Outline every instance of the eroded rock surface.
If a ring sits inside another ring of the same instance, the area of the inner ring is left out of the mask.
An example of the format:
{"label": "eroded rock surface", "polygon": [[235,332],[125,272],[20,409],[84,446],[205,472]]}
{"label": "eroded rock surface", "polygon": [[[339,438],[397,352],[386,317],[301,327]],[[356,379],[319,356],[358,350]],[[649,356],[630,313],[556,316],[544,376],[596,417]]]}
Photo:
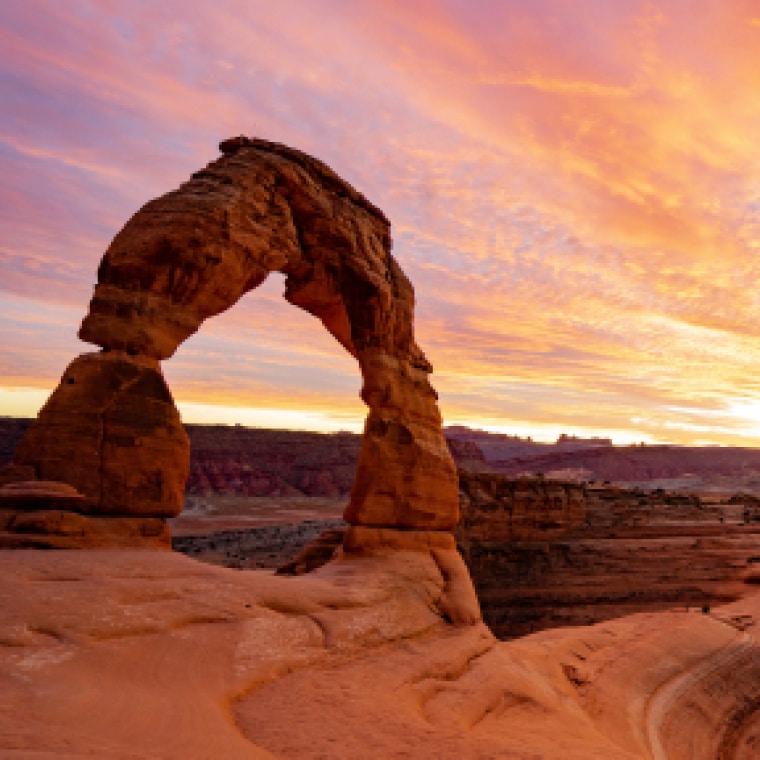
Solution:
{"label": "eroded rock surface", "polygon": [[448,569],[424,551],[347,556],[306,576],[287,578],[210,566],[170,552],[105,551],[0,553],[0,609],[0,753],[3,757],[222,758],[415,758],[559,760],[746,760],[757,756],[760,595],[710,613],[679,611],[637,615],[590,627],[547,631],[514,642],[498,642],[483,625],[454,627],[443,622]]}
{"label": "eroded rock surface", "polygon": [[68,368],[60,384],[17,450],[15,463],[34,466],[38,477],[70,483],[85,495],[90,514],[176,515],[187,473],[187,447],[170,394],[161,377],[158,361],[169,357],[207,319],[227,309],[275,270],[286,274],[285,299],[316,316],[358,362],[364,379],[361,395],[369,409],[351,500],[345,514],[347,522],[364,526],[451,530],[458,521],[457,472],[443,437],[435,392],[427,379],[432,368],[413,338],[414,292],[391,252],[390,225],[383,213],[318,160],[283,145],[241,136],[221,143],[222,156],[176,190],[146,204],[115,237],[98,268],[98,282],[79,337],[104,348],[103,354],[81,356]]}
{"label": "eroded rock surface", "polygon": [[68,366],[59,385],[25,434],[14,454],[14,463],[33,467],[40,479],[67,482],[86,497],[78,511],[96,515],[128,515],[171,517],[181,512],[189,455],[189,442],[157,361],[146,357],[133,357],[120,350],[81,355]]}
{"label": "eroded rock surface", "polygon": [[507,478],[498,474],[470,472],[460,469],[459,478],[462,519],[456,530],[458,540],[463,546],[472,541],[515,542],[520,541],[544,542],[557,539],[583,522],[586,516],[586,499],[584,486],[578,483],[550,480],[535,477]]}
{"label": "eroded rock surface", "polygon": [[171,550],[171,536],[167,523],[163,518],[150,517],[96,516],[82,514],[66,509],[42,508],[21,511],[0,508],[0,549],[74,549],[97,548],[138,548]]}
{"label": "eroded rock surface", "polygon": [[462,521],[456,532],[457,543],[469,567],[487,623],[499,638],[510,638],[546,628],[594,623],[637,612],[689,607],[699,609],[734,600],[753,592],[760,555],[760,525],[745,521],[743,504],[705,503],[694,495],[653,492],[609,486],[582,486],[575,483],[462,472]]}

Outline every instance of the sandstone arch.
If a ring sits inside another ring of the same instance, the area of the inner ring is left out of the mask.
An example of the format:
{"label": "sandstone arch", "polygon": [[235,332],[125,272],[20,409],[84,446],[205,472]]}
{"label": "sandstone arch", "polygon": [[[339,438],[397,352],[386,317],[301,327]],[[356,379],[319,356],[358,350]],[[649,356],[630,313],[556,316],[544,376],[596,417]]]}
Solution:
{"label": "sandstone arch", "polygon": [[323,163],[299,151],[265,140],[237,137],[221,143],[222,156],[175,190],[143,206],[116,236],[101,261],[96,289],[78,335],[103,351],[78,357],[71,365],[16,452],[15,463],[34,466],[38,478],[67,482],[85,495],[83,511],[92,515],[119,514],[169,517],[180,512],[190,449],[159,365],[207,319],[231,307],[242,295],[260,285],[272,270],[286,274],[286,299],[314,315],[359,363],[363,381],[361,395],[369,410],[347,521],[357,526],[450,530],[458,520],[457,474],[442,434],[437,397],[427,378],[432,368],[413,338],[413,287],[391,254],[390,224],[384,214]]}

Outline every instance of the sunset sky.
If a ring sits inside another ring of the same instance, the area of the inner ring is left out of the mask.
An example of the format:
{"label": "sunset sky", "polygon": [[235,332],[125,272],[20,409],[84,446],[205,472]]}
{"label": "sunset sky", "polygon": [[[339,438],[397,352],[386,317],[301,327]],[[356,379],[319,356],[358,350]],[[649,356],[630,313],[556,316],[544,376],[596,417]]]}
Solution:
{"label": "sunset sky", "polygon": [[[76,339],[102,255],[111,239],[142,203],[173,188],[217,155],[220,139],[243,133],[283,142],[319,157],[384,210],[393,224],[394,254],[416,287],[416,338],[431,360],[444,421],[552,440],[561,432],[610,436],[618,443],[637,441],[760,446],[760,3],[752,0],[373,0],[2,0],[0,18],[0,415],[32,416],[44,402],[71,358],[92,348]],[[364,415],[358,366],[312,317],[284,302],[282,276],[276,275],[183,345],[163,369],[185,420],[318,429],[360,429]]]}

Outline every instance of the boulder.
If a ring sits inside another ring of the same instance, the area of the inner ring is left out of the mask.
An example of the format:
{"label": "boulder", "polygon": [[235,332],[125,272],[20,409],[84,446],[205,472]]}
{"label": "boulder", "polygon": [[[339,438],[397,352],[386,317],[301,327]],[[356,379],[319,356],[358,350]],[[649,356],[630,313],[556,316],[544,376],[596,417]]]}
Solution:
{"label": "boulder", "polygon": [[132,357],[121,350],[80,355],[64,372],[61,382],[26,433],[14,455],[15,464],[32,466],[40,479],[67,482],[85,496],[78,510],[89,514],[170,517],[181,512],[189,458],[189,441],[157,361],[146,357]]}

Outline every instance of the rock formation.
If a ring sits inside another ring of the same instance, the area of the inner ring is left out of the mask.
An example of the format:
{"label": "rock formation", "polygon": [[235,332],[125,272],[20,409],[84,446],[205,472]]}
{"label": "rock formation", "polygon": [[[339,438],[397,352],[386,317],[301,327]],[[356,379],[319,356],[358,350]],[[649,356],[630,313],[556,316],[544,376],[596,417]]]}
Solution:
{"label": "rock formation", "polygon": [[516,641],[498,642],[482,624],[453,628],[436,612],[453,591],[430,556],[417,552],[331,562],[313,573],[295,578],[210,566],[172,552],[116,551],[0,553],[0,755],[4,758],[141,758],[170,759],[357,758],[379,760],[390,758],[569,760],[749,760],[756,757],[760,730],[760,594],[726,608],[639,614],[595,626],[546,631]]}
{"label": "rock formation", "polygon": [[156,359],[128,355],[121,350],[81,355],[68,366],[59,385],[23,438],[14,455],[14,462],[34,467],[39,478],[65,482],[77,488],[86,497],[79,511],[95,515],[124,515],[170,517],[181,511],[189,454],[189,443]]}
{"label": "rock formation", "polygon": [[325,434],[305,431],[264,430],[235,426],[186,425],[191,444],[190,469],[185,491],[189,495],[224,494],[244,496],[292,496],[347,497],[352,488],[361,446],[361,436],[350,433]]}
{"label": "rock formation", "polygon": [[511,638],[547,628],[589,624],[643,611],[710,607],[746,596],[758,581],[756,573],[760,527],[746,520],[744,503],[705,502],[692,495],[553,481],[542,478],[510,478],[490,473],[461,473],[460,477],[462,521],[454,533],[480,598],[485,621],[499,638]]}
{"label": "rock formation", "polygon": [[532,541],[543,542],[556,539],[583,522],[586,515],[586,500],[583,486],[576,483],[525,477],[519,478],[507,478],[498,474],[469,472],[460,469],[460,495],[463,518],[457,529],[457,538],[463,545],[472,541],[511,542],[520,541]]}
{"label": "rock formation", "polygon": [[238,137],[221,143],[222,157],[197,173],[178,189],[146,204],[113,239],[98,268],[98,283],[78,335],[103,351],[84,355],[74,361],[16,451],[14,463],[33,467],[38,478],[69,483],[85,496],[81,510],[88,515],[170,516],[179,513],[188,464],[188,443],[159,367],[205,320],[231,307],[242,295],[260,285],[272,270],[286,274],[285,299],[316,316],[358,362],[364,379],[361,396],[369,408],[355,480],[345,518],[351,525],[381,529],[375,536],[362,529],[352,534],[374,547],[388,538],[383,528],[412,529],[426,548],[430,543],[425,531],[450,531],[458,521],[457,473],[442,433],[436,394],[427,379],[432,368],[413,338],[414,293],[411,284],[391,254],[390,224],[383,213],[321,162],[294,149],[268,141]]}

